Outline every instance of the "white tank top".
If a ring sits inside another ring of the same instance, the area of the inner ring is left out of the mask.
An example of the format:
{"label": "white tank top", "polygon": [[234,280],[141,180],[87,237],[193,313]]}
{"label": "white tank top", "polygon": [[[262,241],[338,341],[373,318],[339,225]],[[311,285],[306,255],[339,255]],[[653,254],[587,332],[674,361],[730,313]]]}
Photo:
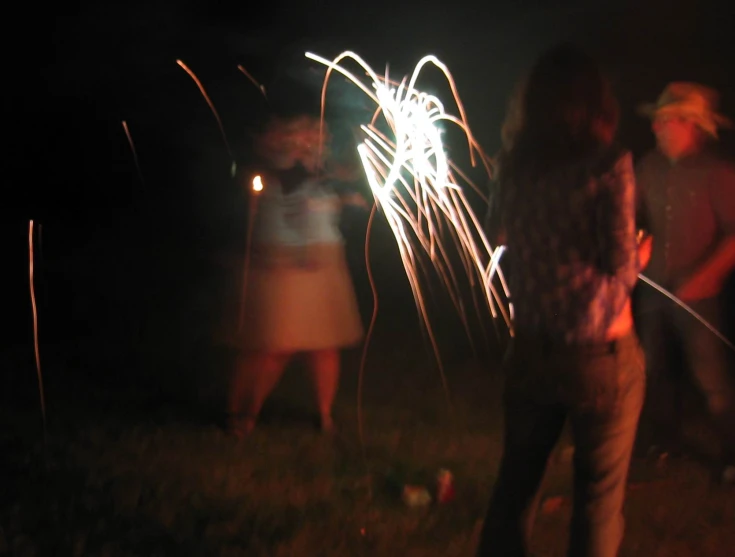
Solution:
{"label": "white tank top", "polygon": [[326,190],[315,181],[309,181],[290,194],[283,194],[280,183],[273,177],[266,184],[258,200],[253,242],[259,244],[274,244],[284,246],[301,246],[318,243],[343,243],[343,238],[338,227],[340,207],[338,196]]}

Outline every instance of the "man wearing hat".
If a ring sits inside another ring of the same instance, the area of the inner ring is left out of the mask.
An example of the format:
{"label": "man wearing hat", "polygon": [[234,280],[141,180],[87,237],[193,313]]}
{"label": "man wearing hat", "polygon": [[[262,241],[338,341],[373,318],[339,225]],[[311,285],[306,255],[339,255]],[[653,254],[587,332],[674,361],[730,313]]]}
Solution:
{"label": "man wearing hat", "polygon": [[[718,93],[697,83],[669,83],[655,104],[640,106],[640,113],[652,119],[652,128],[657,140],[657,148],[642,158],[636,169],[642,224],[653,236],[653,248],[647,276],[674,294],[718,330],[722,331],[725,317],[719,297],[726,279],[735,267],[735,165],[718,158],[711,148],[717,139],[719,128],[730,126],[729,120],[717,113]],[[649,397],[649,417],[678,438],[682,430],[660,422],[665,413],[677,420],[681,415],[677,408],[664,409],[663,388],[671,378],[671,347],[680,347],[691,376],[705,399],[707,407],[721,437],[724,461],[724,480],[735,480],[735,389],[728,365],[728,346],[692,315],[650,287],[641,285],[640,332],[647,354],[653,397]]]}

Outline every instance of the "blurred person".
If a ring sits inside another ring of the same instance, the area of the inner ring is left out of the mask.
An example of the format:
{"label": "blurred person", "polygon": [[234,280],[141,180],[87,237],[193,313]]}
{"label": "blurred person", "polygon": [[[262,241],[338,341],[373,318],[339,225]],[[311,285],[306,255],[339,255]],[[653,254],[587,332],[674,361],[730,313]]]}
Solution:
{"label": "blurred person", "polygon": [[321,167],[322,156],[327,154],[326,137],[320,145],[319,120],[308,116],[285,119],[273,119],[257,139],[256,150],[266,166],[261,173],[263,189],[259,196],[252,241],[252,254],[245,292],[245,318],[242,330],[237,330],[235,342],[240,351],[229,388],[228,407],[228,430],[238,437],[246,436],[253,430],[263,404],[278,382],[289,360],[296,354],[303,354],[307,359],[314,385],[322,430],[330,434],[334,429],[332,406],[338,387],[340,368],[340,349],[359,345],[363,335],[363,327],[344,252],[343,240],[338,227],[340,211],[345,202],[367,207],[367,203],[359,194],[339,195],[329,185],[329,178],[345,181],[355,177],[342,168],[327,177]]}
{"label": "blurred person", "polygon": [[568,556],[612,557],[618,554],[624,530],[623,507],[629,466],[645,390],[644,358],[632,323],[631,294],[650,247],[650,240],[638,242],[635,223],[635,184],[631,154],[615,144],[619,110],[609,84],[596,62],[571,45],[561,45],[541,55],[511,104],[503,130],[504,141],[486,223],[490,241],[508,246],[501,262],[514,303],[514,341],[504,363],[506,382],[504,394],[504,451],[479,543],[477,556],[526,556],[547,462],[568,421],[575,446],[573,511]]}
{"label": "blurred person", "polygon": [[[639,112],[652,120],[652,130],[656,137],[656,148],[641,159],[636,168],[636,176],[639,189],[639,210],[644,224],[653,236],[651,263],[646,275],[677,296],[718,330],[723,332],[725,321],[721,294],[726,280],[735,268],[735,166],[714,153],[719,128],[732,123],[717,112],[720,95],[712,89],[696,83],[676,82],[668,85],[655,103],[639,106]],[[647,286],[641,285],[638,311],[639,329],[648,360],[650,383],[643,423],[651,427],[650,436],[666,451],[680,451],[682,431],[681,383],[676,376],[672,348],[680,348],[683,353],[684,366],[703,396],[721,440],[722,461],[718,467],[724,480],[735,481],[735,390],[732,373],[728,368],[728,349],[725,343],[681,307]]]}

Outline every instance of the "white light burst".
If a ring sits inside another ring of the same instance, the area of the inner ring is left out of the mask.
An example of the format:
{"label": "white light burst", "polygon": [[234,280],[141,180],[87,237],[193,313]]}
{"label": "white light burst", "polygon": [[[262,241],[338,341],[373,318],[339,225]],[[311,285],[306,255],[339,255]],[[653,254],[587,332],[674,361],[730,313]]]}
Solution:
{"label": "white light burst", "polygon": [[[360,126],[366,137],[357,148],[368,182],[377,203],[384,213],[398,244],[400,254],[419,312],[428,326],[428,316],[418,277],[420,261],[416,249],[425,251],[447,288],[455,307],[460,308],[458,281],[450,263],[450,254],[445,243],[448,237],[452,239],[458,250],[471,282],[480,279],[489,309],[495,319],[500,313],[512,335],[512,309],[508,287],[498,264],[505,246],[492,246],[485,235],[464,194],[458,178],[474,188],[470,181],[447,156],[440,124],[449,123],[459,128],[466,137],[471,161],[474,167],[476,155],[480,158],[489,174],[488,158],[473,137],[453,79],[447,67],[433,55],[426,56],[419,61],[411,76],[398,84],[376,73],[355,53],[346,51],[331,61],[311,53],[306,53],[307,57],[328,67],[322,94],[322,110],[330,71],[337,71],[351,81],[376,103],[376,111],[371,123]],[[460,117],[448,113],[440,99],[417,88],[416,83],[423,68],[431,63],[443,73],[452,91]],[[354,61],[363,69],[369,80],[367,84],[339,64],[345,59]],[[388,132],[382,132],[377,124],[381,117]],[[503,290],[502,297],[496,286],[497,282]]]}

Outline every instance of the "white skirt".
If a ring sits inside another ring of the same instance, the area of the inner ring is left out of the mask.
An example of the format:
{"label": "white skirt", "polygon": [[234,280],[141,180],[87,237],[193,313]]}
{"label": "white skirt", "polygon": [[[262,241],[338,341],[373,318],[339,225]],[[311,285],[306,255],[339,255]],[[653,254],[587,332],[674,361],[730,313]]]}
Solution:
{"label": "white skirt", "polygon": [[247,282],[243,290],[244,273],[240,272],[239,291],[229,299],[235,301],[228,307],[224,335],[228,344],[250,351],[291,352],[350,347],[360,343],[364,333],[357,303],[342,244],[316,244],[304,247],[254,246],[246,276]]}

